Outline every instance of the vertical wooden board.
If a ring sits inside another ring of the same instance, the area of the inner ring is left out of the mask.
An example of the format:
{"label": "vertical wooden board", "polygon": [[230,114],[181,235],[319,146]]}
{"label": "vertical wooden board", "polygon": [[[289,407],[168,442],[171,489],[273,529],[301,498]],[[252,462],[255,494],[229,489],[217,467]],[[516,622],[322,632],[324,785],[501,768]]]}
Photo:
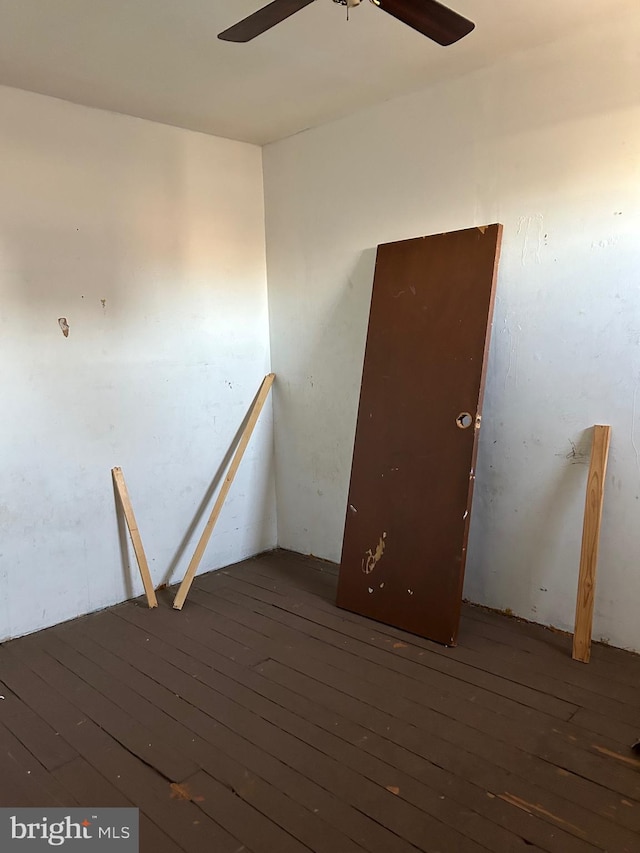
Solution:
{"label": "vertical wooden board", "polygon": [[[337,603],[342,607],[452,646],[457,640],[476,455],[502,225],[494,225],[382,245],[378,247],[340,570]],[[457,419],[467,413],[462,425]]]}
{"label": "vertical wooden board", "polygon": [[575,623],[572,657],[576,660],[587,663],[590,659],[597,562],[604,495],[604,488],[610,440],[611,427],[607,425],[594,425],[594,431],[586,494]]}

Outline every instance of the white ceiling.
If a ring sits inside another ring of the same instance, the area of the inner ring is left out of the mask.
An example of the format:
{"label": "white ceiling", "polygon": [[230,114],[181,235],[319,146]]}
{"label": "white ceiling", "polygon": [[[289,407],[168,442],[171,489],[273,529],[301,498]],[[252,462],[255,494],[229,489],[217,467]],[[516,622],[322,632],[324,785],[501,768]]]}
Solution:
{"label": "white ceiling", "polygon": [[629,0],[452,0],[451,6],[477,23],[474,33],[448,49],[436,45],[367,2],[354,9],[347,25],[344,8],[328,0],[319,0],[247,45],[218,41],[217,33],[266,4],[269,0],[0,0],[0,83],[80,103],[218,135],[262,144],[281,138],[371,104],[487,64],[504,55],[571,34],[575,28],[593,24],[630,4]]}

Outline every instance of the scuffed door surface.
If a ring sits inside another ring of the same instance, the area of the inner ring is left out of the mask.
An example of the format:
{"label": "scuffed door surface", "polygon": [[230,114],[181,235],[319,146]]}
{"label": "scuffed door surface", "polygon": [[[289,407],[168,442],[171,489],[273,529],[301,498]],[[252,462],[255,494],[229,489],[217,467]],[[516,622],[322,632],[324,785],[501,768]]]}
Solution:
{"label": "scuffed door surface", "polygon": [[378,246],[338,589],[339,606],[446,644],[455,644],[458,628],[480,416],[502,225],[494,225]]}

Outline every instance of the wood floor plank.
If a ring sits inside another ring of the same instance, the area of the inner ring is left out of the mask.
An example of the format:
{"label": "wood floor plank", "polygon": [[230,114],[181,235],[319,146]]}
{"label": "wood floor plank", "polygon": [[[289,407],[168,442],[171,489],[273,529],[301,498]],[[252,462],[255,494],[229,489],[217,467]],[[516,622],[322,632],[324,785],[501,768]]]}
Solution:
{"label": "wood floor plank", "polygon": [[200,808],[214,819],[221,821],[226,828],[242,841],[246,848],[254,853],[307,853],[309,849],[267,817],[253,809],[240,797],[231,792],[203,770],[186,781],[195,802],[199,804]]}
{"label": "wood floor plank", "polygon": [[[582,748],[575,748],[581,735],[580,728],[575,728],[575,735],[559,726],[548,731],[528,728],[512,720],[504,721],[498,716],[468,704],[451,702],[450,697],[432,694],[415,675],[414,665],[398,659],[395,667],[389,668],[387,654],[359,640],[336,639],[336,634],[324,626],[305,619],[294,609],[266,605],[256,599],[224,588],[219,595],[242,609],[251,609],[267,618],[280,623],[341,650],[339,655],[333,654],[332,664],[340,668],[345,668],[376,683],[382,676],[386,687],[413,702],[420,704],[505,743],[532,754],[540,755],[544,760],[589,778],[627,797],[640,800],[640,783],[633,767],[612,759],[618,745],[586,742]],[[193,601],[200,600],[194,592]],[[353,655],[343,654],[353,650]],[[611,760],[603,761],[603,756]]]}
{"label": "wood floor plank", "polygon": [[[274,849],[287,853],[298,853],[306,849],[287,833],[282,831],[249,803],[240,808],[241,799],[237,792],[249,783],[253,789],[257,784],[242,767],[237,766],[229,773],[229,763],[221,753],[213,750],[207,742],[195,738],[190,730],[160,710],[161,701],[156,705],[144,698],[145,690],[140,690],[142,679],[148,681],[146,676],[95,643],[88,632],[83,633],[82,655],[75,651],[70,643],[64,643],[65,636],[68,641],[70,631],[63,625],[53,637],[49,635],[47,645],[51,653],[64,665],[71,666],[106,695],[117,695],[121,707],[143,724],[149,733],[166,740],[197,761],[206,771],[203,776],[199,772],[180,783],[179,791],[207,813],[209,808],[194,790],[191,782],[195,779],[205,783],[211,793],[211,802],[215,802],[219,824],[253,850],[253,839],[257,837],[270,839]],[[249,827],[250,839],[245,838],[245,827]]]}
{"label": "wood floor plank", "polygon": [[[381,644],[385,642],[375,623],[369,623],[366,627],[354,624],[343,617],[341,611],[329,612],[320,610],[301,602],[291,602],[284,596],[264,591],[260,594],[243,581],[228,577],[223,588],[215,591],[222,597],[237,601],[237,596],[242,596],[241,605],[249,608],[253,606],[247,599],[252,598],[261,608],[273,606],[273,618],[278,617],[280,610],[291,612],[313,624],[307,628],[310,635],[328,639],[333,632],[332,641],[334,645],[342,644],[346,649],[356,644],[359,656],[375,662],[382,661],[379,651],[387,651],[393,644],[388,641],[378,650],[373,644],[376,637],[380,637]],[[450,677],[461,689],[478,688],[499,696],[506,696],[529,708],[534,708],[566,720],[577,709],[577,705],[499,675],[476,668],[421,648],[422,656],[420,665],[424,666],[427,660],[430,668]]]}
{"label": "wood floor plank", "polygon": [[115,787],[90,764],[82,756],[78,756],[71,761],[55,770],[53,774],[72,794],[80,806],[111,807],[134,807],[133,801],[127,798],[122,791]]}
{"label": "wood floor plank", "polygon": [[72,760],[77,757],[77,752],[56,732],[41,719],[4,684],[0,682],[0,694],[3,698],[0,704],[0,723],[4,724],[23,745],[28,750],[32,753],[45,768],[52,770]]}
{"label": "wood floor plank", "polygon": [[[385,760],[383,781],[389,782],[388,774],[398,767],[394,777],[401,796],[406,797],[418,807],[429,810],[429,798],[423,788],[412,783],[411,775],[437,790],[441,816],[453,822],[457,818],[458,825],[470,831],[475,827],[465,812],[470,808],[478,812],[489,811],[497,825],[513,830],[513,834],[484,830],[481,835],[482,843],[492,849],[503,851],[522,847],[521,832],[532,844],[532,839],[543,838],[548,843],[553,839],[553,846],[543,848],[566,851],[567,845],[554,827],[540,827],[523,813],[504,815],[511,810],[497,799],[490,800],[487,808],[487,790],[473,786],[422,759],[418,762],[421,766],[416,768],[417,755],[404,750],[389,751],[393,744],[386,744],[367,729],[350,723],[345,717],[333,716],[319,703],[304,701],[289,690],[281,691],[267,680],[252,678],[253,674],[240,672],[231,662],[222,660],[217,652],[201,645],[186,635],[181,636],[173,634],[172,644],[190,654],[191,658],[202,660],[218,672],[223,673],[292,711],[359,748]],[[147,631],[163,637],[165,632],[158,625],[158,619],[148,620],[143,609],[130,608],[131,620]],[[144,644],[152,653],[156,648],[154,643]],[[306,737],[297,726],[295,731],[300,738]],[[500,819],[495,818],[495,811],[502,812]],[[375,779],[375,769],[370,771]],[[461,816],[461,806],[466,807]]]}
{"label": "wood floor plank", "polygon": [[[207,670],[200,669],[200,678],[250,706],[302,740],[316,746],[386,788],[391,785],[392,776],[401,788],[401,796],[413,805],[468,834],[472,838],[481,837],[483,843],[492,849],[502,851],[519,849],[523,846],[521,838],[499,831],[484,820],[478,810],[462,813],[456,802],[451,786],[453,780],[438,778],[446,775],[439,768],[432,766],[433,775],[440,782],[428,788],[417,784],[398,769],[401,765],[391,762],[368,763],[352,749],[351,754],[336,739],[342,739],[359,750],[371,735],[358,727],[345,737],[348,721],[343,718],[334,720],[321,709],[288,690],[283,690],[254,672],[244,670],[215,651],[201,645],[187,636],[172,634],[171,643],[192,658],[206,664]],[[140,626],[156,635],[165,636],[157,627],[162,618],[147,621],[142,611],[137,608],[133,611],[133,620],[139,620]],[[484,807],[486,792],[478,791],[475,801]],[[162,655],[162,648],[145,641],[145,647]],[[331,734],[331,739],[324,739],[316,727]],[[261,697],[268,699],[269,703],[262,702]],[[296,716],[285,713],[291,710]],[[470,805],[468,796],[465,806]],[[271,702],[278,704],[270,708]],[[445,791],[447,798],[441,796]]]}
{"label": "wood floor plank", "polygon": [[597,643],[592,645],[592,657],[593,669],[588,673],[572,665],[571,654],[572,638],[570,634],[557,631],[500,614],[488,612],[477,606],[466,605],[463,611],[468,633],[473,637],[482,637],[529,655],[528,659],[538,668],[549,666],[571,674],[590,689],[600,692],[609,685],[631,687],[637,695],[640,682],[640,661],[637,656],[616,650],[622,656],[622,660],[610,657],[607,647]]}
{"label": "wood floor plank", "polygon": [[[586,829],[590,843],[605,845],[611,840],[611,829],[607,821],[622,805],[621,797],[605,796],[598,789],[579,777],[571,778],[569,774],[559,776],[553,786],[544,783],[553,781],[553,774],[545,773],[542,777],[534,764],[522,761],[525,770],[530,770],[528,782],[521,774],[508,771],[503,755],[500,769],[492,765],[489,750],[485,761],[468,751],[472,743],[455,748],[409,726],[403,728],[393,724],[393,719],[370,708],[363,710],[361,701],[345,701],[345,694],[341,695],[325,682],[314,680],[320,674],[311,666],[305,674],[286,668],[274,661],[259,665],[259,671],[299,691],[328,710],[338,708],[349,718],[361,719],[366,726],[386,739],[403,747],[405,751],[430,759],[448,770],[452,776],[462,776],[476,785],[490,797],[498,797],[506,791],[510,791],[521,799],[535,802],[544,807],[552,824],[562,827],[562,819],[558,822],[549,816],[572,816],[576,837],[584,838],[581,832]],[[614,834],[622,849],[631,846],[636,832],[640,811],[636,804],[630,804],[629,822],[625,821],[625,830]],[[523,836],[534,840],[546,849],[568,849],[567,840],[552,833],[552,840],[521,829]],[[574,799],[581,803],[566,802],[566,782],[573,785]],[[590,801],[598,808],[595,814],[586,807]],[[519,757],[514,755],[510,767],[516,768]],[[484,810],[498,821],[491,807]],[[360,684],[353,685],[360,696]],[[339,684],[345,690],[346,684]]]}
{"label": "wood floor plank", "polygon": [[[611,741],[605,748],[625,752],[635,737],[629,724],[597,711],[580,709],[579,715],[575,710],[569,717],[572,721],[593,734],[584,733],[584,739],[591,741],[594,736],[603,735]],[[366,634],[376,646],[391,646],[399,656],[405,656],[429,668],[429,663],[420,652],[426,648],[440,648],[435,644],[397,630],[377,625],[372,629],[368,620],[349,613],[347,617],[349,621],[357,620],[358,624],[366,627]],[[473,694],[473,701],[507,716],[532,721],[536,712],[519,703],[494,694],[486,695],[476,689]],[[611,695],[625,701],[631,709],[631,715],[635,720],[640,704],[640,691],[624,694],[619,690],[612,690]],[[437,687],[439,679],[443,689],[460,691],[446,674],[430,673],[429,684]],[[584,667],[577,667],[575,662],[563,656],[561,661],[572,671],[578,670],[580,676],[576,681],[584,682],[590,676]],[[484,651],[484,659],[490,662],[496,655],[494,646],[485,647],[476,637],[474,641],[476,649]],[[319,598],[304,591],[297,594],[295,603],[311,601],[318,605]],[[244,579],[257,577],[254,565],[259,561],[252,561],[242,573]],[[607,693],[612,682],[596,678],[598,694]],[[260,575],[270,589],[282,592],[274,580]],[[518,660],[517,665],[526,672],[533,668],[528,660]],[[324,602],[323,606],[335,615],[337,611],[334,605]],[[304,608],[296,607],[297,615],[305,615]],[[286,590],[293,591],[289,581]],[[560,724],[556,727],[562,732],[564,726]],[[447,650],[447,653],[455,654],[456,650]],[[636,692],[638,701],[632,700]],[[339,611],[341,619],[345,612]],[[572,730],[571,735],[575,736],[576,732]]]}
{"label": "wood floor plank", "polygon": [[140,811],[141,853],[392,853],[599,853],[637,853],[640,834],[640,763],[629,749],[640,717],[640,657],[594,643],[590,667],[574,667],[567,636],[467,604],[464,608],[459,647],[451,650],[335,607],[336,566],[311,558],[277,550],[197,578],[182,612],[171,609],[171,589],[158,594],[159,608],[150,611],[132,602],[0,646],[0,800],[21,805],[135,805]]}
{"label": "wood floor plank", "polygon": [[[201,738],[189,737],[207,773],[214,774],[237,793],[304,843],[311,838],[316,839],[313,849],[327,853],[338,850],[348,853],[377,846],[377,830],[360,814],[347,807],[331,793],[316,785],[278,759],[259,749],[233,732],[165,686],[163,677],[154,682],[149,673],[137,671],[134,678],[136,687],[174,719]],[[91,636],[109,648],[121,649],[128,661],[140,661],[134,650],[114,624],[103,625],[108,614],[99,614],[83,626],[85,631],[90,630]],[[166,732],[170,739],[179,738],[179,731],[162,729],[157,716],[147,724],[152,731]],[[270,785],[262,784],[262,779],[278,787],[282,795],[276,798]],[[190,750],[189,745],[180,740],[181,747]],[[82,642],[86,648],[86,633]],[[296,803],[305,808],[296,808]]]}
{"label": "wood floor plank", "polygon": [[122,712],[117,703],[117,696],[106,697],[100,694],[71,669],[61,666],[45,648],[50,641],[50,635],[42,633],[27,637],[11,648],[16,650],[18,656],[48,684],[55,689],[73,697],[73,704],[114,737],[126,748],[171,781],[178,782],[197,771],[197,765],[178,754],[167,744],[149,742],[148,734],[133,718]]}
{"label": "wood floor plank", "polygon": [[[285,601],[280,602],[286,607],[286,599],[295,600],[296,611],[308,618],[313,619],[313,609],[319,609],[327,616],[333,619],[333,626],[348,636],[359,638],[383,648],[404,648],[402,654],[440,673],[441,677],[450,679],[452,685],[459,684],[461,689],[468,689],[467,672],[458,670],[448,671],[439,658],[443,657],[448,661],[458,660],[461,649],[445,649],[437,644],[381,624],[372,625],[370,621],[349,612],[339,610],[331,603],[318,596],[305,591],[298,593],[288,584],[284,587],[271,583],[265,578],[265,584],[269,586],[269,591],[283,596]],[[492,661],[503,659],[502,645],[494,645],[490,650],[490,655],[484,655],[475,662],[477,668],[479,664],[490,670]],[[575,706],[565,703],[543,708],[541,712],[554,714],[560,718],[565,718],[575,711]],[[246,584],[254,584],[258,579],[254,571],[250,567],[236,577],[229,572],[224,572],[237,581]],[[520,705],[522,711],[531,709],[521,703],[515,703]],[[501,694],[493,694],[494,699],[503,698]],[[240,591],[247,593],[247,586],[240,587]],[[263,596],[258,592],[258,599],[262,600]],[[396,641],[404,644],[396,646]],[[518,665],[522,665],[522,661],[518,659]],[[306,603],[309,607],[300,607]]]}
{"label": "wood floor plank", "polygon": [[0,724],[0,804],[4,806],[17,806],[21,805],[61,807],[75,805],[76,803],[72,795],[52,776],[45,769],[32,754],[28,752],[7,728]]}
{"label": "wood floor plank", "polygon": [[[466,734],[462,741],[466,750],[478,751],[480,764],[492,763],[495,757],[506,768],[521,767],[524,778],[537,780],[542,786],[550,786],[562,794],[572,796],[577,803],[583,802],[586,798],[592,808],[600,808],[608,814],[608,809],[616,808],[619,798],[599,786],[565,771],[562,779],[557,778],[555,767],[512,749],[505,748],[498,744],[493,744],[485,738],[479,739],[472,730],[458,728],[455,733],[455,724],[440,715],[433,717],[424,714],[422,709],[417,708],[407,718],[408,722],[424,727],[429,737],[446,725],[445,737],[449,737],[453,744],[460,744],[460,731]],[[309,658],[305,655],[303,641],[293,639],[293,649],[288,650],[283,646],[277,656],[300,667],[304,673],[310,670]],[[357,690],[363,690],[362,698],[375,702],[378,689],[374,684],[358,685]],[[331,685],[331,678],[338,679],[342,675],[347,684],[351,683],[356,672],[348,674],[333,671],[325,681],[325,689]],[[391,731],[398,718],[387,716],[382,728]],[[145,614],[135,610],[146,629],[154,631],[153,624],[146,620]],[[369,715],[376,710],[366,704],[358,703],[357,707],[365,710]],[[198,655],[198,645],[186,647],[193,656]],[[393,696],[392,712],[398,713],[398,698]],[[213,666],[218,666],[210,656],[202,658]],[[450,738],[449,731],[454,728],[454,736]],[[374,694],[371,698],[367,693],[367,688]],[[406,724],[400,724],[401,731]],[[473,758],[467,752],[467,759]],[[411,705],[404,704],[411,709]]]}
{"label": "wood floor plank", "polygon": [[[584,672],[583,668],[571,666],[571,636],[528,622],[477,606],[466,604],[463,608],[462,629],[474,637],[484,632],[473,627],[479,625],[490,632],[488,636],[511,649],[518,648],[535,653],[535,660],[545,667],[551,662],[553,668],[559,667],[578,675],[589,685],[589,689],[608,695],[606,684],[614,681],[632,687],[637,692],[640,688],[640,656],[598,643],[593,643],[590,673]],[[279,551],[277,561],[268,552],[236,566],[229,566],[221,572],[237,578],[261,577],[276,590],[279,582],[295,587],[304,600],[312,593],[316,600],[333,609],[335,605],[338,567],[334,564],[286,551]],[[386,625],[376,624],[376,628],[402,640],[406,638],[446,655],[453,651]],[[343,618],[361,623],[369,621],[348,611],[340,611]],[[488,671],[492,671],[492,656],[486,656],[483,665]],[[299,582],[301,569],[305,571],[305,581],[303,590]],[[211,573],[206,579],[215,577]]]}
{"label": "wood floor plank", "polygon": [[[567,781],[571,782],[575,780],[582,787],[577,798],[578,802],[585,799],[585,794],[584,787],[587,783],[579,777],[573,777],[567,773],[563,779],[557,779],[554,774],[555,770],[546,764],[546,768],[549,772],[543,781],[547,782],[550,780],[556,783],[556,789],[563,794],[567,786]],[[603,810],[616,808],[620,798],[609,797],[610,802],[607,802],[607,798],[608,792],[602,790],[595,785],[591,785],[591,801],[594,806],[602,806]],[[300,655],[301,648],[299,644],[296,644],[296,649],[292,654],[294,658],[301,661],[301,665],[304,670],[309,670],[309,664],[304,655]],[[147,619],[144,613],[140,611],[139,618],[144,624],[146,628],[153,630],[153,625],[152,621]],[[588,813],[583,813],[578,815],[578,819],[582,821],[590,819]],[[527,765],[525,769],[525,774],[528,778],[531,774],[531,768]],[[197,655],[197,648],[191,647],[190,651],[192,655]],[[518,762],[517,753],[516,758],[511,761],[512,766],[517,766]],[[213,666],[219,666],[219,664],[215,664],[210,656],[208,662]],[[289,700],[285,703],[288,707],[292,707],[293,703]],[[541,773],[535,774],[534,772],[534,777],[539,777]],[[328,689],[325,685],[323,689]],[[468,772],[468,768],[464,772]]]}
{"label": "wood floor plank", "polygon": [[604,736],[621,748],[628,750],[628,746],[638,739],[638,726],[627,724],[590,710],[580,708],[571,719],[571,723],[596,734]]}
{"label": "wood floor plank", "polygon": [[[606,713],[624,722],[633,723],[637,716],[637,703],[617,700],[548,675],[530,670],[525,673],[521,668],[503,661],[494,655],[491,665],[492,676],[509,682],[518,693],[528,691],[535,694],[524,701],[530,705],[548,713],[553,713],[553,703],[563,703],[574,711],[579,706]],[[476,684],[487,679],[486,665],[474,650],[459,646],[451,650],[440,647],[429,649],[423,648],[423,657],[429,659],[429,666],[454,674],[462,681]],[[378,627],[372,628],[354,623],[340,611],[331,612],[314,604],[302,605],[296,600],[296,612],[304,614],[307,619],[356,639],[373,630],[377,635]],[[228,594],[227,588],[236,589],[238,594],[256,597],[259,602],[278,606],[284,604],[283,599],[288,600],[286,596],[266,590],[255,591],[255,587],[235,575],[227,574],[225,588],[220,594]],[[498,692],[507,692],[503,686]]]}
{"label": "wood floor plank", "polygon": [[[584,795],[582,788],[586,780],[562,766],[556,768],[553,764],[509,746],[481,737],[467,727],[461,728],[457,722],[439,714],[434,716],[393,695],[389,696],[383,690],[382,697],[387,703],[383,708],[397,715],[404,716],[411,723],[426,730],[430,736],[436,733],[447,741],[477,755],[490,763],[497,763],[505,769],[521,774],[526,779],[534,778],[541,786],[557,790],[564,796],[580,804]],[[597,778],[591,783],[592,795],[591,802],[599,805],[607,815],[610,809],[616,809],[622,797],[600,787],[602,767],[596,765],[595,774]],[[386,677],[383,673],[378,679],[374,675],[368,684],[359,682],[360,697],[372,702],[381,701],[375,684],[385,684]],[[347,673],[332,670],[332,678],[342,677],[347,685],[362,674],[355,664]],[[302,651],[304,642],[303,637],[292,632],[289,641],[298,654]],[[344,667],[344,655],[334,654],[331,660],[332,666]],[[292,664],[302,666],[304,671],[308,670],[309,656],[305,652],[301,662]],[[271,653],[277,655],[279,646],[272,646]],[[367,690],[373,691],[373,695],[368,697]],[[635,784],[635,777],[631,776],[631,783]],[[617,778],[617,767],[612,770]],[[561,770],[562,778],[558,776]]]}
{"label": "wood floor plank", "polygon": [[[82,757],[77,757],[54,770],[53,774],[73,795],[79,806],[90,807],[136,807],[134,803],[115,787]],[[180,853],[181,848],[154,824],[143,812],[139,814],[140,850],[145,853]]]}
{"label": "wood floor plank", "polygon": [[[130,662],[140,661],[140,668],[172,685],[177,692],[202,711],[214,717],[221,724],[273,756],[278,757],[326,791],[334,793],[340,800],[387,829],[386,837],[379,828],[374,838],[376,845],[384,844],[387,850],[409,850],[413,844],[419,848],[426,843],[438,844],[440,838],[444,847],[457,845],[460,850],[474,851],[481,849],[472,839],[461,836],[458,832],[410,807],[388,792],[385,787],[376,785],[317,747],[313,747],[268,719],[282,710],[274,705],[270,710],[255,710],[248,691],[242,691],[242,697],[225,695],[221,684],[222,676],[218,675],[216,683],[208,679],[208,673],[192,659],[165,642],[162,660],[156,660],[146,647],[151,645],[141,635],[137,640],[130,631],[127,635]],[[234,690],[227,682],[229,693]]]}
{"label": "wood floor plank", "polygon": [[[412,645],[454,660],[472,661],[474,665],[491,669],[494,662],[512,664],[527,671],[551,675],[556,679],[636,707],[640,706],[640,661],[635,661],[638,677],[636,683],[621,683],[610,677],[611,667],[596,667],[588,672],[582,667],[576,667],[571,658],[571,641],[567,636],[567,654],[549,653],[544,644],[536,643],[534,655],[531,648],[524,649],[516,642],[519,632],[512,630],[504,630],[504,625],[519,625],[514,620],[502,619],[502,630],[496,630],[490,622],[463,618],[463,633],[471,635],[472,643],[460,643],[458,648],[446,649],[438,644],[383,624],[376,624],[377,632],[408,642]],[[257,568],[265,561],[255,560],[243,564],[242,568],[222,570],[222,574],[247,582],[276,593],[293,594],[298,601],[308,602],[322,609],[339,615],[344,620],[359,625],[367,625],[370,620],[349,611],[337,610],[335,602],[334,582],[326,583],[326,574],[320,583],[303,590],[295,586],[295,581],[278,575],[276,570],[269,578]],[[562,636],[548,631],[549,638]],[[466,608],[465,613],[474,609]]]}
{"label": "wood floor plank", "polygon": [[238,841],[229,837],[223,830],[191,802],[174,798],[171,784],[107,734],[26,665],[23,658],[15,654],[16,640],[0,649],[0,670],[4,682],[40,716],[62,734],[64,738],[116,787],[120,790],[146,814],[187,853],[203,853],[215,844],[217,853],[236,853],[240,846]]}
{"label": "wood floor plank", "polygon": [[0,759],[2,766],[2,771],[0,775],[0,802],[3,807],[59,807],[64,804],[46,788],[44,788],[34,780],[28,778],[27,773],[13,757],[10,752],[0,748]]}

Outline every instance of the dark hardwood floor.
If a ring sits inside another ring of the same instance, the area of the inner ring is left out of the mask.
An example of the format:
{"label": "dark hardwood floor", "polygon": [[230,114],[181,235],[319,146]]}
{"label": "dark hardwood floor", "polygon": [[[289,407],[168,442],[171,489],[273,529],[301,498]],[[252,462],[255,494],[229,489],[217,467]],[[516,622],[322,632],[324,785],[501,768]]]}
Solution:
{"label": "dark hardwood floor", "polygon": [[465,607],[459,646],[451,650],[335,608],[334,566],[286,552],[274,552],[198,578],[182,612],[172,610],[170,592],[160,593],[160,607],[150,612],[142,602],[130,602],[0,646],[0,805],[139,806],[143,853],[306,853],[370,853],[547,851],[551,853],[640,852],[640,762],[628,748],[640,734],[640,657],[598,645],[588,666],[571,661],[569,637],[472,607]]}

